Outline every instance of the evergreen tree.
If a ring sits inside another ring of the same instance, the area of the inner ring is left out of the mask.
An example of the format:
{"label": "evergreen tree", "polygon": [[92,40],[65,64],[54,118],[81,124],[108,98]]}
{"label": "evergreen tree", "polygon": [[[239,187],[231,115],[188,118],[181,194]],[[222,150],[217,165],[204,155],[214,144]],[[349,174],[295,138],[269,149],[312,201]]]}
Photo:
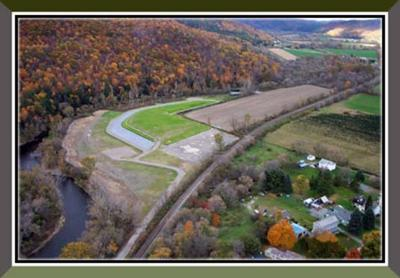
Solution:
{"label": "evergreen tree", "polygon": [[274,170],[269,170],[265,171],[265,177],[264,188],[266,191],[270,191],[274,193],[284,193],[288,194],[292,193],[292,186],[291,181],[289,176],[284,173],[281,169],[272,169]]}
{"label": "evergreen tree", "polygon": [[353,179],[351,183],[350,182],[350,187],[353,191],[358,192],[359,190],[360,185],[358,180],[357,179]]}
{"label": "evergreen tree", "polygon": [[372,208],[373,203],[372,199],[373,198],[369,195],[366,202],[365,207],[365,211],[369,210],[368,209],[368,208]]}
{"label": "evergreen tree", "polygon": [[354,178],[356,180],[360,183],[360,182],[364,182],[365,181],[365,177],[362,171],[357,171],[357,172]]}
{"label": "evergreen tree", "polygon": [[333,184],[334,184],[333,178],[330,172],[328,171],[319,171],[317,177],[312,177],[310,181],[310,188],[314,191],[320,195],[325,195],[329,196],[333,194],[334,192]]}
{"label": "evergreen tree", "polygon": [[355,235],[359,235],[361,233],[363,226],[363,217],[362,213],[358,210],[356,209],[352,214],[348,226],[348,231],[353,234]]}
{"label": "evergreen tree", "polygon": [[370,208],[366,209],[365,214],[363,216],[363,225],[365,230],[372,230],[375,226],[375,216],[372,207],[368,207]]}

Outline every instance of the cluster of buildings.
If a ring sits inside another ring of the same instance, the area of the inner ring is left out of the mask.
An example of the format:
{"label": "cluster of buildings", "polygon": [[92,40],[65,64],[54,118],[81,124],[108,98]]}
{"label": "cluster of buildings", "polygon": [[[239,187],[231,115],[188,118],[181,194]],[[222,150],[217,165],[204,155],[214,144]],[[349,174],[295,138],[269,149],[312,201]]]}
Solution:
{"label": "cluster of buildings", "polygon": [[[364,213],[367,201],[367,200],[364,195],[360,195],[353,198],[352,202],[355,208],[356,207],[360,212]],[[379,216],[381,214],[382,202],[381,195],[379,195],[379,197],[377,201],[373,202],[372,207],[373,212],[375,216]]]}
{"label": "cluster of buildings", "polygon": [[305,160],[301,160],[297,163],[300,168],[310,167],[313,168],[318,168],[320,169],[332,171],[336,169],[336,164],[335,162],[322,158],[317,163],[315,155],[309,154],[306,158]]}

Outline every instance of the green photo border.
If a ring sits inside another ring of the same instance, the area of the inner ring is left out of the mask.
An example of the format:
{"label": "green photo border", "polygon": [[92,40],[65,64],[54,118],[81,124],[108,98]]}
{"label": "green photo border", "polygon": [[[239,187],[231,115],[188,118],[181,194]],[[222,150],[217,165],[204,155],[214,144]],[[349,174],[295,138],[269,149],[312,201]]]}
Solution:
{"label": "green photo border", "polygon": [[[0,84],[2,95],[0,114],[1,127],[11,133],[11,63],[13,58],[11,50],[11,11],[125,11],[264,11],[309,12],[316,11],[327,12],[331,11],[340,12],[366,12],[389,11],[389,75],[389,89],[392,93],[389,104],[389,118],[394,119],[400,117],[397,113],[395,106],[400,98],[395,89],[400,86],[398,75],[399,55],[390,49],[400,49],[400,41],[396,37],[398,33],[395,26],[400,26],[400,4],[393,0],[352,0],[320,1],[318,4],[311,0],[261,1],[252,0],[244,1],[218,1],[213,0],[191,1],[183,0],[167,1],[163,0],[141,1],[115,0],[111,1],[69,0],[60,1],[42,0],[0,0],[0,34],[3,40],[0,44]],[[11,267],[11,222],[11,136],[5,134],[0,139],[1,163],[0,167],[2,182],[0,189],[0,212],[2,226],[0,240],[0,275],[4,274],[4,277],[99,277],[135,277],[159,276],[188,277],[194,278],[208,276],[241,277],[245,275],[249,277],[295,277],[373,277],[377,278],[386,277],[399,277],[395,272],[400,273],[399,256],[399,251],[396,247],[400,246],[398,236],[400,223],[396,223],[397,216],[393,213],[389,215],[389,222],[393,217],[393,221],[389,226],[389,267],[376,267],[364,265],[358,266],[334,266],[324,267],[316,265],[304,267],[296,266],[290,267],[283,265],[276,267],[272,265],[266,266],[255,265],[247,267],[229,266],[186,267],[174,266],[130,266],[106,267],[102,266],[78,267],[70,267],[66,266],[58,267]],[[388,165],[391,175],[387,178],[389,183],[394,184],[397,179],[396,168],[396,157],[399,152],[395,145],[389,143],[390,152]],[[395,196],[400,196],[399,187],[390,188],[389,201],[389,211],[395,212],[399,210],[399,206]],[[399,142],[400,136],[400,130],[395,130],[396,121],[391,121],[389,125],[389,142]]]}

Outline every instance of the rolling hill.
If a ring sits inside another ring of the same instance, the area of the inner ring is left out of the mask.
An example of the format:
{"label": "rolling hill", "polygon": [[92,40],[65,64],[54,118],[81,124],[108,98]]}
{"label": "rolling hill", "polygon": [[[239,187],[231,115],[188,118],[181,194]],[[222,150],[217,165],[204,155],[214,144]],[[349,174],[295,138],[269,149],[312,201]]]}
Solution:
{"label": "rolling hill", "polygon": [[[20,117],[21,143],[29,141],[42,132],[48,129],[49,125],[63,117],[70,117],[95,108],[108,107],[120,104],[133,104],[140,101],[154,101],[160,98],[172,98],[197,94],[205,94],[226,90],[231,86],[241,86],[251,83],[256,84],[271,80],[279,66],[267,56],[253,50],[248,41],[239,39],[231,35],[223,35],[228,31],[211,32],[189,26],[175,20],[151,20],[117,19],[99,20],[92,20],[21,20],[19,26],[19,45]],[[256,32],[249,27],[243,26],[240,32],[245,38],[252,38]],[[240,23],[221,23],[219,30],[235,29]],[[268,35],[260,34],[260,39],[268,40]],[[245,30],[252,31],[247,34]]]}

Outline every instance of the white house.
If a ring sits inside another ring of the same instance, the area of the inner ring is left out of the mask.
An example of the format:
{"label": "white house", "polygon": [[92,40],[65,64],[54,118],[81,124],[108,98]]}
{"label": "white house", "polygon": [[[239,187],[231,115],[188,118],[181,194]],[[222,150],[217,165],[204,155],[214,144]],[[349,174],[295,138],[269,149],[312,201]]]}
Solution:
{"label": "white house", "polygon": [[327,170],[332,171],[336,169],[336,163],[329,160],[323,159],[321,159],[318,164],[318,168],[322,169],[326,169]]}
{"label": "white house", "polygon": [[333,233],[336,233],[338,229],[338,224],[340,223],[337,217],[333,215],[332,215],[320,220],[313,223],[313,228],[312,232],[314,233],[318,233],[326,231],[329,231]]}

